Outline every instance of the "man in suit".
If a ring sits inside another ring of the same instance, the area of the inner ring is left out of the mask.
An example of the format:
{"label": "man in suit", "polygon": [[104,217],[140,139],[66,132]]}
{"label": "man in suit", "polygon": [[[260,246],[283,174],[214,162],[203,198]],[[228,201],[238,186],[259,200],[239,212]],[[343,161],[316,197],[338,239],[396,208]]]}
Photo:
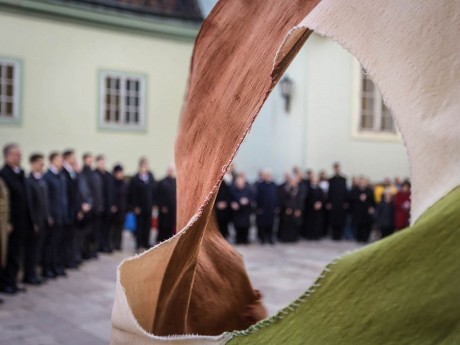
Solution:
{"label": "man in suit", "polygon": [[158,225],[159,229],[157,241],[161,242],[166,240],[173,236],[175,232],[176,222],[176,185],[175,170],[172,165],[168,167],[166,177],[158,183],[157,193],[158,197],[159,221]]}
{"label": "man in suit", "polygon": [[103,208],[101,216],[101,224],[99,241],[98,245],[101,252],[108,253],[112,252],[111,238],[112,238],[111,230],[112,216],[115,210],[114,199],[114,182],[113,177],[106,169],[106,163],[104,155],[98,155],[96,158],[96,167],[95,172],[100,178],[102,190]]}
{"label": "man in suit", "polygon": [[216,218],[219,230],[224,238],[228,239],[229,233],[229,229],[228,229],[232,214],[232,210],[230,205],[232,200],[231,187],[233,178],[231,173],[227,172],[224,176],[218,191],[216,198],[214,207],[215,209]]}
{"label": "man in suit", "polygon": [[39,285],[42,281],[37,274],[37,267],[42,261],[44,250],[45,239],[47,235],[49,215],[48,198],[48,187],[43,177],[44,167],[44,155],[37,153],[31,155],[29,160],[31,169],[31,173],[27,179],[29,190],[30,199],[32,218],[35,231],[26,237],[26,248],[23,283],[34,285]]}
{"label": "man in suit", "polygon": [[139,160],[139,169],[136,175],[133,176],[129,184],[128,195],[128,202],[129,208],[136,214],[136,245],[137,249],[144,248],[150,248],[150,244],[149,242],[151,225],[152,213],[155,198],[155,182],[153,174],[149,171],[148,160],[144,157]]}
{"label": "man in suit", "polygon": [[256,219],[260,241],[263,244],[267,243],[274,244],[273,235],[273,228],[276,214],[279,209],[279,198],[278,187],[273,181],[271,172],[267,170],[263,172],[263,178],[262,182],[258,184],[256,196]]}
{"label": "man in suit", "polygon": [[78,177],[76,172],[73,167],[76,161],[76,156],[74,150],[65,150],[63,154],[63,166],[62,173],[66,181],[66,192],[68,201],[68,205],[63,234],[63,246],[65,266],[68,268],[78,268],[75,250],[76,224],[76,217],[78,210],[77,202],[78,196]]}
{"label": "man in suit", "polygon": [[103,195],[102,182],[99,175],[92,169],[93,161],[93,156],[90,152],[83,155],[83,167],[81,174],[88,185],[91,196],[92,204],[91,213],[88,220],[88,231],[84,243],[84,253],[83,258],[87,259],[92,258],[98,258],[98,246],[100,242],[100,233],[102,214],[104,209],[103,200]]}
{"label": "man in suit", "polygon": [[20,166],[22,156],[20,148],[17,144],[7,144],[3,150],[3,155],[5,164],[0,171],[0,176],[8,187],[9,197],[10,213],[7,228],[9,234],[7,248],[7,258],[5,267],[2,272],[0,282],[0,291],[9,294],[15,294],[19,291],[24,291],[17,286],[17,277],[21,262],[22,254],[25,247],[25,240],[34,230],[33,226],[28,188],[24,172]]}
{"label": "man in suit", "polygon": [[327,207],[329,211],[329,223],[332,229],[332,236],[333,240],[342,240],[343,232],[349,205],[348,198],[348,192],[346,180],[341,174],[341,169],[339,163],[334,163],[333,167],[334,171],[334,176],[329,179],[329,183]]}
{"label": "man in suit", "polygon": [[49,232],[46,243],[46,247],[45,270],[44,275],[51,278],[58,276],[66,276],[65,268],[64,243],[63,243],[65,227],[68,217],[68,202],[66,180],[62,172],[63,161],[61,153],[53,152],[49,156],[49,168],[44,177],[48,187],[48,201],[50,212],[50,221]]}

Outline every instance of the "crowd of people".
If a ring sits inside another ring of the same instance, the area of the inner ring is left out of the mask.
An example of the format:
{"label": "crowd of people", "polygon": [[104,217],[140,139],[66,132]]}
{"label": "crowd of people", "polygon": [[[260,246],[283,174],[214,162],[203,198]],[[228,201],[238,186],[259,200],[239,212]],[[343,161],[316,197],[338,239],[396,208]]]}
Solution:
{"label": "crowd of people", "polygon": [[[151,227],[157,228],[156,243],[166,240],[176,233],[176,184],[174,166],[168,167],[165,178],[156,181],[146,158],[140,158],[137,172],[127,180],[122,164],[116,164],[109,172],[104,155],[82,154],[81,168],[75,150],[53,151],[46,157],[39,152],[29,156],[30,172],[27,176],[21,166],[22,156],[19,144],[7,144],[3,150],[4,165],[0,172],[0,292],[14,294],[26,290],[17,284],[22,267],[22,283],[38,286],[47,280],[66,276],[66,270],[78,268],[84,261],[97,258],[100,252],[109,254],[122,248],[122,235],[128,214],[135,219],[134,235],[137,250],[151,248]],[[316,240],[329,236],[334,240],[351,239],[366,243],[374,226],[383,238],[408,225],[410,208],[410,185],[408,181],[391,183],[389,179],[371,188],[366,177],[352,178],[350,186],[340,170],[340,165],[335,163],[333,177],[328,179],[325,172],[315,173],[309,170],[304,173],[298,167],[286,174],[282,184],[275,183],[269,170],[261,171],[257,182],[250,184],[243,172],[236,172],[232,166],[224,177],[215,201],[215,214],[219,230],[224,237],[238,244],[250,243],[249,229],[255,225],[260,243],[295,242],[301,239]]]}
{"label": "crowd of people", "polygon": [[152,219],[152,210],[158,210],[158,241],[162,241],[172,236],[175,231],[175,186],[174,167],[169,167],[165,178],[157,182],[149,169],[148,159],[140,158],[138,171],[126,182],[123,165],[117,164],[108,172],[104,155],[82,154],[82,169],[74,150],[56,151],[48,155],[48,166],[45,171],[45,156],[39,152],[29,156],[30,174],[26,176],[21,166],[22,154],[18,144],[7,144],[3,150],[4,165],[0,171],[0,242],[0,292],[14,294],[26,290],[18,285],[19,272],[22,267],[22,280],[24,284],[39,285],[46,280],[66,276],[66,269],[76,269],[86,260],[97,258],[99,253],[111,253],[116,250],[121,250],[126,213],[130,211],[135,215],[136,221],[135,237],[137,249],[149,248]]}
{"label": "crowd of people", "polygon": [[388,179],[372,187],[368,179],[362,176],[352,178],[349,185],[343,175],[339,163],[334,163],[333,168],[333,176],[329,179],[324,171],[317,174],[310,170],[303,173],[299,168],[295,168],[290,172],[285,174],[284,182],[278,186],[273,180],[271,172],[267,170],[260,172],[258,181],[251,185],[247,181],[244,173],[238,173],[232,169],[225,175],[216,198],[215,208],[218,226],[223,236],[229,239],[229,225],[233,224],[236,234],[236,244],[249,244],[249,230],[252,224],[256,225],[258,238],[261,243],[296,242],[300,239],[315,240],[330,236],[334,240],[353,239],[363,243],[368,242],[372,229],[377,229],[382,238],[391,235],[394,231],[402,229],[409,225],[410,203],[410,182],[406,180],[402,182],[398,179],[393,183]]}

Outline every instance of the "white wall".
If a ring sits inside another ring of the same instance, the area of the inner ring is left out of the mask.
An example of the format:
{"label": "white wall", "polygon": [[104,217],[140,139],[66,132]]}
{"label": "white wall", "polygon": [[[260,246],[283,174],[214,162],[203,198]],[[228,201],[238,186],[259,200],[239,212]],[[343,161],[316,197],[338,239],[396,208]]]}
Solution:
{"label": "white wall", "polygon": [[[139,155],[147,155],[155,172],[162,176],[167,164],[173,161],[173,147],[189,70],[189,64],[194,42],[184,42],[97,28],[30,17],[0,13],[0,32],[6,33],[0,36],[0,57],[18,58],[23,61],[22,122],[19,126],[0,124],[0,146],[12,141],[20,143],[26,155],[34,151],[48,152],[54,149],[76,148],[79,155],[85,151],[106,154],[110,164],[120,161],[124,163],[128,173],[135,171]],[[100,68],[147,74],[147,128],[145,132],[124,132],[98,129],[98,72]]]}
{"label": "white wall", "polygon": [[253,177],[260,168],[271,167],[277,179],[281,178],[283,172],[295,165],[316,170],[325,169],[330,172],[332,163],[339,160],[348,176],[364,174],[376,181],[386,176],[408,176],[409,172],[408,162],[404,146],[400,140],[385,141],[352,137],[352,115],[358,95],[353,85],[356,77],[354,70],[356,63],[352,55],[331,40],[312,35],[291,65],[286,74],[293,79],[294,90],[290,114],[284,113],[284,104],[278,86],[272,93],[255,123],[251,132],[243,144],[235,160],[237,168],[248,172],[249,177]]}

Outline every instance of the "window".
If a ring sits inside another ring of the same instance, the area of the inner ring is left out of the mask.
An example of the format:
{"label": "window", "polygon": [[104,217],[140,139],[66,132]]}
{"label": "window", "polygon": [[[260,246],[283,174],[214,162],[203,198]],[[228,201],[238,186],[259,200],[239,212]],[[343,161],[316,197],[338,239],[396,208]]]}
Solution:
{"label": "window", "polygon": [[387,133],[396,133],[395,125],[390,111],[383,101],[379,91],[372,81],[367,75],[364,70],[362,70],[361,85],[361,102],[359,128],[360,131]]}
{"label": "window", "polygon": [[100,126],[104,128],[135,129],[144,129],[145,121],[145,76],[113,72],[102,72],[100,75],[101,95]]}
{"label": "window", "polygon": [[19,95],[20,87],[20,62],[16,60],[0,58],[0,122],[15,122],[19,121],[19,105],[20,99]]}

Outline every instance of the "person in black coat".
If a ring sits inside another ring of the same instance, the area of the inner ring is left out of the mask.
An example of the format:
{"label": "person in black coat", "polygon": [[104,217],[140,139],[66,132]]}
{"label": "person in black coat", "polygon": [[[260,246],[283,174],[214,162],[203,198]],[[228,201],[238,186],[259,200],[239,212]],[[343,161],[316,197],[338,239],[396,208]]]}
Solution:
{"label": "person in black coat", "polygon": [[269,243],[274,245],[273,234],[273,228],[276,214],[279,207],[278,187],[272,180],[272,173],[266,170],[263,174],[263,181],[257,185],[256,204],[256,221],[258,229],[258,233],[262,244]]}
{"label": "person in black coat", "polygon": [[283,226],[282,233],[280,237],[280,242],[297,242],[300,234],[300,228],[302,221],[302,217],[304,205],[304,190],[300,184],[300,180],[298,176],[294,176],[289,180],[289,184],[286,186],[286,190],[281,201],[282,208],[285,212],[279,217],[283,218]]}
{"label": "person in black coat", "polygon": [[305,218],[307,222],[305,231],[305,235],[306,239],[311,240],[317,240],[321,238],[323,229],[325,195],[323,190],[319,186],[319,179],[316,175],[312,174],[310,175],[309,192],[308,196],[306,199],[305,208],[305,212],[307,215]]}
{"label": "person in black coat", "polygon": [[62,168],[63,162],[61,154],[56,152],[52,152],[49,157],[49,168],[44,177],[48,187],[48,201],[50,213],[50,225],[48,229],[48,234],[45,245],[46,255],[44,259],[44,275],[51,278],[57,276],[66,276],[65,269],[65,244],[64,227],[68,219],[68,202],[66,180],[62,172]]}
{"label": "person in black coat", "polygon": [[119,251],[122,247],[122,237],[126,213],[127,211],[127,194],[128,188],[125,179],[123,167],[122,165],[116,164],[113,170],[114,184],[114,211],[112,215],[112,248]]}
{"label": "person in black coat", "polygon": [[68,202],[68,207],[66,220],[64,226],[63,236],[64,250],[64,256],[65,266],[68,268],[78,268],[77,255],[75,247],[75,239],[77,230],[76,217],[78,210],[77,199],[78,201],[78,177],[76,172],[73,167],[76,161],[76,156],[74,150],[66,150],[63,154],[63,166],[62,173],[66,181],[66,191]]}
{"label": "person in black coat", "polygon": [[394,232],[395,228],[394,218],[395,208],[393,200],[393,196],[391,190],[388,188],[386,188],[383,193],[381,202],[377,205],[376,212],[376,222],[379,228],[382,238],[386,237],[390,235]]}
{"label": "person in black coat", "polygon": [[341,174],[340,164],[336,163],[333,166],[334,172],[334,176],[329,179],[328,199],[327,206],[329,213],[328,221],[332,229],[332,238],[335,240],[341,240],[343,235],[343,230],[345,225],[347,210],[349,206],[348,199],[348,193],[346,179]]}
{"label": "person in black coat", "polygon": [[229,234],[229,230],[228,228],[230,220],[231,220],[232,212],[230,204],[232,199],[231,192],[231,188],[233,177],[228,171],[224,176],[224,177],[219,188],[214,206],[216,217],[217,222],[219,229],[221,233],[224,238],[228,239]]}
{"label": "person in black coat", "polygon": [[147,158],[140,158],[138,173],[131,178],[128,189],[128,207],[136,214],[136,249],[144,248],[146,249],[150,248],[150,236],[152,213],[155,202],[155,180],[153,175],[149,170]]}
{"label": "person in black coat", "polygon": [[[290,173],[286,172],[284,175],[284,182],[279,185],[278,188],[278,199],[282,201],[286,199],[286,195],[287,195],[291,179],[292,178]],[[280,240],[283,236],[283,232],[284,228],[283,225],[285,218],[285,212],[284,203],[280,201],[280,214],[278,223],[277,236],[278,240]]]}
{"label": "person in black coat", "polygon": [[102,223],[102,215],[104,211],[103,198],[103,190],[101,178],[92,168],[93,162],[93,156],[90,152],[83,155],[83,169],[81,170],[81,174],[88,185],[91,194],[92,206],[91,211],[88,217],[88,230],[84,242],[83,259],[98,258],[98,254],[100,239],[100,231]]}
{"label": "person in black coat", "polygon": [[27,241],[27,250],[25,254],[25,261],[23,282],[28,284],[39,285],[42,281],[37,274],[37,268],[39,264],[43,264],[44,250],[45,241],[47,234],[50,216],[48,202],[48,187],[43,177],[44,167],[44,156],[41,154],[32,154],[29,160],[31,167],[31,172],[27,180],[29,188],[30,204],[34,206],[31,207],[32,217],[34,228],[39,231],[34,231],[32,236],[28,236]]}
{"label": "person in black coat", "polygon": [[7,246],[7,254],[6,265],[1,273],[0,282],[0,291],[4,293],[15,294],[21,290],[17,284],[17,277],[21,263],[22,254],[25,248],[25,239],[29,236],[36,230],[33,226],[29,193],[24,172],[20,167],[21,159],[21,150],[17,144],[7,144],[3,150],[3,155],[5,164],[0,171],[0,176],[8,188],[10,211],[8,228],[9,234]]}
{"label": "person in black coat", "polygon": [[236,231],[236,244],[249,244],[249,239],[248,239],[250,224],[250,218],[252,211],[252,205],[254,198],[252,190],[247,182],[244,174],[239,174],[235,180],[235,184],[231,188],[231,195],[232,199],[231,203],[232,213],[232,222]]}
{"label": "person in black coat", "polygon": [[158,213],[158,236],[157,241],[162,242],[173,236],[176,230],[176,181],[174,173],[174,166],[169,166],[167,172],[167,176],[158,183],[157,191]]}
{"label": "person in black coat", "polygon": [[112,235],[111,230],[112,216],[115,211],[114,196],[114,181],[113,177],[106,169],[105,157],[99,154],[96,158],[96,167],[95,172],[100,178],[102,185],[103,210],[102,213],[100,234],[99,241],[99,251],[106,253],[112,253],[111,241]]}
{"label": "person in black coat", "polygon": [[358,189],[354,193],[352,201],[353,205],[353,214],[354,222],[356,225],[356,236],[358,241],[363,243],[368,242],[372,226],[374,213],[375,213],[375,204],[373,192],[371,188],[369,188],[369,183],[367,179],[361,176]]}

